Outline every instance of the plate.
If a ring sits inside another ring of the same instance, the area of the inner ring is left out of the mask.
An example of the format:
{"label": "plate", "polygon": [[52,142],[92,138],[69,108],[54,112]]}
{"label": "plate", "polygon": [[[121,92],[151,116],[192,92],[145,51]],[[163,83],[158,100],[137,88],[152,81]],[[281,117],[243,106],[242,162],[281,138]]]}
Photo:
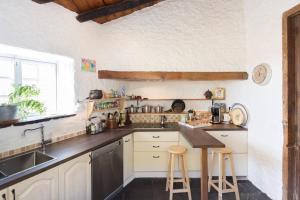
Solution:
{"label": "plate", "polygon": [[174,100],[171,107],[173,111],[173,112],[177,113],[181,113],[183,112],[185,108],[185,104],[183,100],[179,99],[175,100]]}
{"label": "plate", "polygon": [[233,123],[234,124],[238,126],[245,126],[247,124],[248,120],[248,114],[247,110],[244,105],[243,105],[239,103],[236,103],[232,105],[232,108],[229,114],[230,114],[231,119]]}

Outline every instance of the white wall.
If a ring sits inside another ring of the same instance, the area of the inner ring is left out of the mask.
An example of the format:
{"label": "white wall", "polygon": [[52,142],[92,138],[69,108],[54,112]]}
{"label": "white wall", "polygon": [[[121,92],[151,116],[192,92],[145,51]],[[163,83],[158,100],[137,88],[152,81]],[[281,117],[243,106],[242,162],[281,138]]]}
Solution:
{"label": "white wall", "polygon": [[[9,1],[0,1],[0,43],[9,45],[71,57],[75,60],[75,80],[76,98],[81,99],[87,97],[89,90],[97,88],[108,90],[112,88],[118,88],[121,83],[114,81],[99,81],[96,73],[81,72],[80,65],[81,57],[95,59],[100,66],[102,57],[98,56],[102,53],[99,50],[101,42],[101,27],[93,22],[81,24],[75,20],[76,14],[68,11],[59,5],[52,3],[45,5],[40,5],[29,0],[11,0]],[[0,129],[0,152],[1,152],[40,142],[40,137],[39,133],[26,136],[22,136],[22,131],[26,128],[39,126],[38,124],[21,127],[12,127]],[[80,105],[77,117],[57,120],[43,123],[46,127],[46,138],[54,137],[79,131],[84,130],[85,124],[85,112],[83,112],[84,107]]]}
{"label": "white wall", "polygon": [[257,186],[266,193],[273,199],[282,199],[282,152],[283,140],[282,117],[282,13],[297,4],[300,0],[245,0],[245,19],[247,50],[247,63],[249,67],[248,71],[251,72],[256,65],[265,62],[271,65],[273,72],[273,76],[270,83],[265,86],[257,86],[250,79],[244,86],[243,99],[251,112],[251,120],[249,124],[249,179]]}

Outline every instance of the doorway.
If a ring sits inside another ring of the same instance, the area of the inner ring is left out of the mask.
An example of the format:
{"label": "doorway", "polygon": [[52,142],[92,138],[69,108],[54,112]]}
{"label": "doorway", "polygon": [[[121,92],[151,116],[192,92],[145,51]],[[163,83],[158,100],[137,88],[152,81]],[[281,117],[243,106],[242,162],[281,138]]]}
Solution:
{"label": "doorway", "polygon": [[300,137],[300,4],[285,12],[283,16],[283,123],[284,135],[283,158],[283,199],[288,200],[300,200],[300,155],[299,151]]}

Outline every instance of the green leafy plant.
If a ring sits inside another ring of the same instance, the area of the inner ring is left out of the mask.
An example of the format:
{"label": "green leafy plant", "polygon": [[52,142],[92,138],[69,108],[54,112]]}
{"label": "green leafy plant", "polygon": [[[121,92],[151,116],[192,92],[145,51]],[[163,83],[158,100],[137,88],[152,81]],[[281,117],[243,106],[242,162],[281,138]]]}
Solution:
{"label": "green leafy plant", "polygon": [[19,85],[15,85],[14,88],[13,92],[9,94],[9,99],[8,104],[11,105],[16,105],[18,109],[18,116],[22,119],[26,119],[29,115],[33,113],[37,113],[41,114],[45,112],[45,108],[43,103],[35,99],[40,95],[40,91],[36,86],[32,86],[26,85],[25,86]]}

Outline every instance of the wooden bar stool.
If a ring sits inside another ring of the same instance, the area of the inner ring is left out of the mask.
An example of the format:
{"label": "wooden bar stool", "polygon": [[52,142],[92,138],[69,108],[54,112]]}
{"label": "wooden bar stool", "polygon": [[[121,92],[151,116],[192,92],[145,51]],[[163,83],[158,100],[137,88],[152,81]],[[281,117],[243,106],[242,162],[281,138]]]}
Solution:
{"label": "wooden bar stool", "polygon": [[[176,193],[188,193],[188,199],[191,200],[191,194],[190,185],[187,168],[186,159],[186,151],[187,151],[185,147],[178,145],[174,145],[169,147],[168,152],[169,152],[168,169],[166,185],[166,191],[170,190],[170,194],[169,199],[172,200],[173,198],[173,194]],[[181,164],[182,178],[174,179],[174,170],[175,156],[178,156],[179,160]],[[182,182],[183,184],[183,188],[181,189],[173,189],[173,186],[175,182]]]}
{"label": "wooden bar stool", "polygon": [[[218,200],[222,200],[222,197],[223,193],[235,192],[236,200],[240,200],[239,192],[235,172],[232,154],[232,150],[229,148],[221,148],[219,149],[212,149],[212,153],[211,168],[209,175],[209,179],[208,183],[209,189],[209,193],[211,189],[211,186],[215,188],[218,192]],[[212,172],[214,169],[214,160],[215,154],[219,154],[219,175],[218,180],[213,180],[212,177]],[[229,159],[231,172],[232,177],[233,181],[233,184],[232,184],[226,180],[226,170],[225,161],[226,157]],[[218,187],[216,184],[214,183],[218,183]],[[228,190],[227,186],[229,186]]]}

